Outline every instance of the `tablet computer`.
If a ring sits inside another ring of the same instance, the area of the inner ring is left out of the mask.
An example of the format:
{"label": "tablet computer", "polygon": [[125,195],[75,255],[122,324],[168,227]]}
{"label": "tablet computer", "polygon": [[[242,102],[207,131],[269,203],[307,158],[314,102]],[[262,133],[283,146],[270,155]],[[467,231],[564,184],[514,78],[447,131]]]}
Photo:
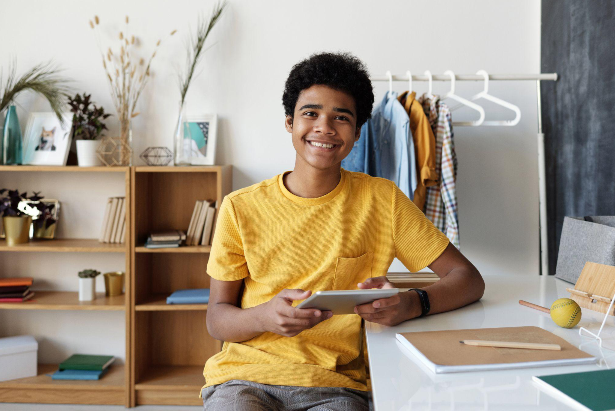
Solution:
{"label": "tablet computer", "polygon": [[332,311],[334,315],[347,314],[354,314],[354,310],[355,306],[375,301],[379,299],[391,297],[399,292],[399,289],[394,288],[392,289],[378,289],[356,290],[346,290],[318,291],[305,300],[300,303],[296,308],[315,308],[324,311]]}

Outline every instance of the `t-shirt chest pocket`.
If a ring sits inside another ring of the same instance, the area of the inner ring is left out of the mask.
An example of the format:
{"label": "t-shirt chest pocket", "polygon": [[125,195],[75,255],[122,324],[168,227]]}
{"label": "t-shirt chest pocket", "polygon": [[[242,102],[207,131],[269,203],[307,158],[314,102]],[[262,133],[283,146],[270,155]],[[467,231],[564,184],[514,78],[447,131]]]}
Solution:
{"label": "t-shirt chest pocket", "polygon": [[373,252],[368,252],[358,257],[337,257],[333,289],[338,290],[353,290],[357,289],[357,283],[362,282],[371,277],[372,264],[373,260]]}

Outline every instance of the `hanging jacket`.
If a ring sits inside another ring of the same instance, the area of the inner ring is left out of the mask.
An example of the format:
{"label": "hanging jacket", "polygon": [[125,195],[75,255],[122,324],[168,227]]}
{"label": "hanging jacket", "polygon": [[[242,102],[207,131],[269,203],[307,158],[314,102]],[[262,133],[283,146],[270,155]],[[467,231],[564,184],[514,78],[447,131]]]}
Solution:
{"label": "hanging jacket", "polygon": [[457,160],[454,147],[452,123],[449,107],[440,101],[436,95],[433,100],[424,95],[419,99],[429,119],[436,141],[436,169],[439,173],[440,181],[439,185],[427,187],[425,210],[426,217],[449,238],[452,244],[459,248],[459,229],[456,190]]}
{"label": "hanging jacket", "polygon": [[363,172],[372,176],[385,178],[395,182],[402,192],[412,200],[417,183],[416,167],[415,163],[414,144],[410,131],[409,116],[397,98],[397,93],[386,93],[382,101],[374,108],[371,118],[362,126],[360,138],[355,144],[351,152],[342,162],[342,167],[349,171]]}
{"label": "hanging jacket", "polygon": [[436,147],[435,138],[428,119],[421,104],[415,100],[416,95],[415,91],[411,93],[405,92],[398,97],[398,101],[403,105],[410,118],[410,127],[411,133],[414,143],[415,154],[418,178],[413,200],[415,204],[420,210],[424,210],[427,187],[439,184],[439,174],[436,170]]}

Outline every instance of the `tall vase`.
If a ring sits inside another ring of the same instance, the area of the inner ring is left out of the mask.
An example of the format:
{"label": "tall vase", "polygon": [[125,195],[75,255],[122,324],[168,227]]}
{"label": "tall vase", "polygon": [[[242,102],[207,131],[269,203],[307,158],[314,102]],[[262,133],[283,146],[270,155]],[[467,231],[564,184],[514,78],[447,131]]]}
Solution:
{"label": "tall vase", "polygon": [[184,122],[186,117],[185,109],[185,105],[180,105],[180,109],[174,135],[174,166],[186,166],[191,164],[190,161],[189,150],[190,149],[186,150],[186,143],[185,138],[190,136],[185,136]]}
{"label": "tall vase", "polygon": [[126,112],[120,115],[120,138],[119,155],[119,159],[120,165],[125,166],[133,166],[132,155],[132,136],[131,121],[130,114]]}
{"label": "tall vase", "polygon": [[3,129],[2,144],[2,164],[9,165],[17,165],[22,164],[22,135],[17,115],[15,106],[10,106],[7,111]]}

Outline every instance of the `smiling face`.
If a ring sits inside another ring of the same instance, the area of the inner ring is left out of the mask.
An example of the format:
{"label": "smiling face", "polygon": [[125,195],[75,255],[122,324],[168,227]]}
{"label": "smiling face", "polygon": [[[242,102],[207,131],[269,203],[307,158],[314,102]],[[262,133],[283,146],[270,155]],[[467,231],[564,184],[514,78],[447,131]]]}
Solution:
{"label": "smiling face", "polygon": [[297,163],[304,163],[296,165],[312,167],[321,170],[332,168],[339,169],[341,162],[351,151],[355,142],[360,138],[360,128],[356,128],[356,108],[354,98],[347,93],[322,85],[314,85],[300,92],[295,106],[294,117],[286,116],[286,129],[292,136],[293,145],[297,153]]}

